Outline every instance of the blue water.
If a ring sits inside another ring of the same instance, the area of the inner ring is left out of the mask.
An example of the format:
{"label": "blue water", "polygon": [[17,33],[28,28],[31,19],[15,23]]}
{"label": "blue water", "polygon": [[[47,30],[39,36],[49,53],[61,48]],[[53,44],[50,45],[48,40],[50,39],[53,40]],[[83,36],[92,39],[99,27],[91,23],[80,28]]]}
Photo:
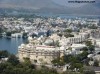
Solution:
{"label": "blue water", "polygon": [[17,54],[18,50],[18,46],[21,45],[21,44],[26,42],[26,39],[18,38],[6,39],[8,38],[0,38],[0,50],[6,50],[11,53],[13,54]]}

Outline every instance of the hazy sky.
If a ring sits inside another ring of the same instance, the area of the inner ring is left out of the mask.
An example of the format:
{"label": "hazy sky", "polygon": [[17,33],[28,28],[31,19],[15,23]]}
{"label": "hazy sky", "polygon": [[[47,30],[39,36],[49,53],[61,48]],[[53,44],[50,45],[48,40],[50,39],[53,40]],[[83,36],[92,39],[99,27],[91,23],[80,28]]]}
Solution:
{"label": "hazy sky", "polygon": [[[18,8],[33,9],[35,11],[39,10],[37,11],[42,12],[46,12],[49,13],[47,12],[55,13],[53,12],[58,13],[64,13],[68,14],[66,13],[71,14],[80,14],[78,13],[83,14],[100,14],[100,0],[0,0],[0,8]],[[95,1],[95,3],[68,3],[68,1]]]}
{"label": "hazy sky", "polygon": [[[36,4],[39,5],[38,3],[40,3],[41,4],[42,3],[43,4],[45,5],[47,2],[53,2],[59,5],[62,5],[62,6],[67,6],[67,7],[75,7],[76,8],[76,7],[81,7],[81,6],[84,6],[89,4],[95,4],[95,3],[99,3],[100,2],[100,0],[0,0],[0,3],[4,2],[3,3],[9,3],[10,5],[14,3],[15,4],[19,5],[19,4],[23,4],[24,3],[24,4],[29,4],[30,5],[31,4],[32,5],[32,2],[34,7],[34,3],[36,5]],[[68,1],[95,1],[95,3],[68,3]],[[12,3],[10,4],[10,3]],[[20,3],[18,4],[18,3]],[[41,2],[41,3],[40,3]],[[43,3],[42,2],[43,2]],[[40,6],[41,6],[41,5]]]}

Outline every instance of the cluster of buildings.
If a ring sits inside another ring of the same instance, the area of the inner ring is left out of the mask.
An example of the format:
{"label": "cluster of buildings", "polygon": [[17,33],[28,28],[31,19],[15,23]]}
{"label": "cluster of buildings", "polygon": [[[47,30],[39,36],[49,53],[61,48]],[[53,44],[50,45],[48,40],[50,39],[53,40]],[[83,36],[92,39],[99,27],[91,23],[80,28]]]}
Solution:
{"label": "cluster of buildings", "polygon": [[0,27],[3,29],[5,29],[4,32],[14,32],[14,34],[12,36],[18,37],[18,33],[22,34],[23,32],[28,33],[28,37],[29,36],[33,34],[35,34],[39,36],[44,35],[45,35],[45,33],[49,30],[52,32],[50,33],[58,31],[62,31],[66,29],[67,28],[74,30],[72,31],[77,31],[82,27],[87,27],[93,25],[98,26],[99,22],[100,22],[99,19],[94,19],[80,18],[72,19],[68,19],[64,18],[66,19],[61,19],[60,17],[54,18],[48,18],[50,17],[46,18],[36,18],[38,17],[34,18],[25,18],[21,17],[23,18],[11,17],[4,17],[0,18]]}
{"label": "cluster of buildings", "polygon": [[[54,58],[63,57],[61,56],[72,54],[70,55],[75,55],[79,54],[83,52],[82,48],[87,47],[85,44],[85,41],[90,40],[91,40],[93,45],[99,48],[100,48],[98,45],[99,44],[98,39],[100,38],[96,39],[93,35],[92,37],[92,32],[95,30],[90,29],[92,30],[86,29],[82,29],[79,33],[75,33],[74,31],[74,37],[69,37],[67,38],[63,35],[64,36],[60,36],[56,33],[51,34],[49,37],[43,36],[32,38],[33,37],[28,37],[28,39],[29,43],[27,44],[21,44],[18,48],[18,56],[20,61],[24,61],[24,58],[30,58],[31,62],[37,64],[52,64],[52,60],[56,59]],[[91,54],[95,56],[90,56],[91,57],[95,58],[94,57],[96,58],[94,59],[98,59],[98,57],[96,57],[99,54],[95,53],[97,55]],[[99,32],[98,28],[96,31],[98,30]],[[97,51],[100,52],[100,50]]]}
{"label": "cluster of buildings", "polygon": [[[21,44],[18,48],[18,56],[20,61],[24,61],[24,58],[30,58],[30,59],[32,63],[41,64],[52,64],[52,60],[58,57],[62,57],[62,56],[70,54],[75,55],[82,53],[82,48],[87,47],[84,42],[90,40],[95,47],[95,53],[88,57],[94,57],[92,58],[99,60],[100,62],[100,58],[97,56],[100,56],[98,53],[100,52],[99,47],[100,49],[100,20],[98,19],[90,19],[84,18],[66,19],[67,18],[61,19],[60,17],[54,18],[35,18],[22,18],[10,17],[8,18],[0,18],[0,28],[4,29],[4,32],[1,34],[5,34],[5,32],[13,32],[13,31],[15,32],[10,35],[13,37],[22,37],[23,33],[27,33],[28,37],[29,44]],[[65,37],[64,32],[66,29],[70,29],[72,30],[71,35],[72,33],[73,37]],[[37,35],[37,37],[32,38],[33,33],[35,35]],[[59,33],[63,34],[61,35],[63,36],[59,36]],[[47,32],[49,32],[48,36],[47,37]]]}

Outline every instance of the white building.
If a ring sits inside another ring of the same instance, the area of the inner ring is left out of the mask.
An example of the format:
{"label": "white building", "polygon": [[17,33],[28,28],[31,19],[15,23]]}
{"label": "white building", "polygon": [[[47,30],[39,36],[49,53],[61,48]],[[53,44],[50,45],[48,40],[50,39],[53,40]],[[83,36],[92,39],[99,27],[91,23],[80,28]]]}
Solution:
{"label": "white building", "polygon": [[23,58],[31,58],[29,59],[33,62],[31,63],[44,64],[51,64],[51,61],[56,58],[62,56],[63,56],[64,52],[64,49],[62,48],[56,47],[51,44],[53,44],[53,40],[51,39],[49,39],[45,40],[44,44],[43,45],[35,44],[37,45],[33,44],[34,42],[34,40],[33,42],[31,37],[27,38],[32,41],[31,42],[31,43],[24,45],[26,44],[21,44],[21,46],[19,46],[18,51],[18,55],[20,60],[23,61]]}

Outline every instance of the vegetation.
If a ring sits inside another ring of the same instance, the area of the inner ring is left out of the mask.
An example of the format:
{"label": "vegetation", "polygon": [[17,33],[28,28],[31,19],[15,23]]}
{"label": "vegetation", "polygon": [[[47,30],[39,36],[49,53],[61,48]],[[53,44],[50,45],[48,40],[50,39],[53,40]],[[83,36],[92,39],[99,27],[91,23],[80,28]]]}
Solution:
{"label": "vegetation", "polygon": [[63,35],[64,34],[58,33],[58,36],[62,37]]}
{"label": "vegetation", "polygon": [[27,33],[23,33],[23,38],[26,38],[27,37]]}
{"label": "vegetation", "polygon": [[0,59],[6,57],[10,56],[9,55],[9,53],[5,50],[1,51],[0,52]]}
{"label": "vegetation", "polygon": [[96,73],[92,70],[88,71],[84,71],[83,74],[94,74]]}
{"label": "vegetation", "polygon": [[91,41],[87,41],[84,43],[88,46],[91,46],[92,44],[92,42]]}
{"label": "vegetation", "polygon": [[32,38],[37,37],[37,35],[36,34],[32,34]]}
{"label": "vegetation", "polygon": [[98,27],[94,25],[89,25],[88,28],[93,29],[97,29]]}
{"label": "vegetation", "polygon": [[[69,70],[73,70],[71,71],[75,70],[79,72],[82,71],[83,71],[83,67],[85,64],[86,63],[87,65],[87,62],[84,61],[87,59],[88,51],[84,50],[86,51],[84,51],[80,54],[76,55],[66,55],[60,58],[60,57],[52,61],[53,64],[57,66],[62,66],[66,64],[69,64],[70,65]],[[85,47],[84,49],[86,49]]]}
{"label": "vegetation", "polygon": [[93,46],[91,41],[87,41],[84,43],[88,46],[88,50],[91,52],[93,52],[95,47],[94,44]]}
{"label": "vegetation", "polygon": [[99,66],[99,62],[96,60],[95,59],[93,66],[99,67],[97,66]]}
{"label": "vegetation", "polygon": [[56,41],[55,44],[55,46],[60,47],[59,41]]}
{"label": "vegetation", "polygon": [[67,29],[63,32],[71,33],[73,31],[71,29]]}
{"label": "vegetation", "polygon": [[11,36],[11,32],[6,32],[6,36]]}
{"label": "vegetation", "polygon": [[85,70],[81,73],[86,74],[96,74],[94,70],[90,67],[85,66],[84,69]]}
{"label": "vegetation", "polygon": [[0,33],[4,32],[3,31],[3,30],[0,26]]}
{"label": "vegetation", "polygon": [[6,51],[0,51],[0,57],[4,56],[9,58],[8,59],[8,60],[4,62],[1,62],[0,65],[0,74],[58,74],[56,70],[47,68],[48,67],[42,67],[41,69],[37,69],[35,65],[33,63],[32,65],[29,58],[24,58],[25,61],[23,62],[19,62],[18,58],[14,55],[10,54]]}
{"label": "vegetation", "polygon": [[46,34],[47,37],[51,36],[50,35],[50,30],[48,30]]}
{"label": "vegetation", "polygon": [[67,34],[63,35],[67,38],[70,37],[74,37],[74,35],[70,34]]}
{"label": "vegetation", "polygon": [[7,62],[11,63],[14,67],[15,66],[19,64],[19,60],[18,59],[15,55],[10,55],[8,58]]}
{"label": "vegetation", "polygon": [[67,29],[64,31],[64,35],[66,38],[70,37],[74,37],[74,35],[70,33],[72,33],[72,30],[71,29]]}
{"label": "vegetation", "polygon": [[[42,68],[38,68],[33,64],[31,64],[31,62],[29,58],[24,58],[24,62],[19,62],[18,58],[14,55],[9,53],[6,51],[0,51],[0,57],[2,58],[6,58],[4,57],[8,58],[8,60],[0,63],[0,74],[90,74],[88,73],[93,74],[95,74],[94,71],[90,70],[91,69],[87,69],[85,68],[84,70],[83,64],[84,66],[83,61],[83,60],[87,58],[87,53],[88,55],[87,51],[82,51],[84,52],[76,56],[71,55],[67,55],[62,57],[59,57],[53,60],[52,63],[57,66],[62,66],[66,64],[70,64],[70,68],[68,69],[71,69],[67,71],[62,73],[58,73],[55,69],[49,69],[48,67],[42,66]],[[98,62],[96,61],[95,60],[94,66],[98,66]],[[76,67],[76,71],[74,71],[75,69]]]}

